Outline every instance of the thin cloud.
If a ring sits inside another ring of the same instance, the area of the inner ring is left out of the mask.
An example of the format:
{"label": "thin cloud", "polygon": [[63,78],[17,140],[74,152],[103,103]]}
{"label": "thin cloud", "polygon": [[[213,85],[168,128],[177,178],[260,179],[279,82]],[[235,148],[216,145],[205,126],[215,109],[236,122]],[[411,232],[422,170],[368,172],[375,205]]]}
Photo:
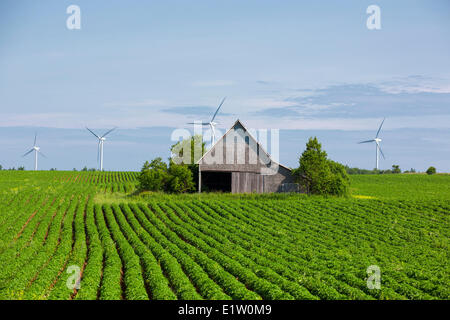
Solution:
{"label": "thin cloud", "polygon": [[123,107],[159,107],[166,106],[167,102],[163,100],[142,100],[140,101],[132,101],[124,102],[126,101],[118,102],[108,102],[103,105],[103,106],[108,107],[122,108]]}
{"label": "thin cloud", "polygon": [[267,108],[260,111],[257,111],[250,114],[254,116],[269,117],[287,117],[291,118],[295,117],[299,117],[300,115],[297,111],[287,108]]}
{"label": "thin cloud", "polygon": [[251,99],[244,99],[240,101],[237,102],[241,107],[246,108],[252,109],[253,108],[281,108],[294,106],[298,104],[296,101],[289,101],[284,99],[274,98],[253,98]]}
{"label": "thin cloud", "polygon": [[226,80],[212,80],[208,81],[197,81],[191,84],[194,86],[197,87],[215,87],[228,86],[232,86],[236,84],[234,81]]}
{"label": "thin cloud", "polygon": [[396,94],[405,93],[450,93],[450,82],[448,79],[440,78],[436,78],[420,75],[411,75],[406,77],[398,77],[391,80],[379,83],[379,87],[384,91],[388,93]]}
{"label": "thin cloud", "polygon": [[291,107],[301,113],[313,114],[320,118],[333,117],[341,117],[345,116],[351,118],[394,116],[414,115],[419,116],[446,114],[450,114],[450,109],[445,107],[450,104],[450,94],[442,91],[435,92],[431,90],[426,91],[421,87],[417,87],[413,90],[407,90],[403,89],[399,91],[390,91],[386,89],[386,84],[371,84],[364,83],[360,84],[348,84],[336,85],[316,90],[315,94],[307,97],[290,97],[285,100],[297,104]]}
{"label": "thin cloud", "polygon": [[162,109],[160,109],[161,112],[178,114],[191,115],[199,115],[210,114],[215,112],[215,109],[211,107],[203,106],[187,106],[185,107],[174,107]]}

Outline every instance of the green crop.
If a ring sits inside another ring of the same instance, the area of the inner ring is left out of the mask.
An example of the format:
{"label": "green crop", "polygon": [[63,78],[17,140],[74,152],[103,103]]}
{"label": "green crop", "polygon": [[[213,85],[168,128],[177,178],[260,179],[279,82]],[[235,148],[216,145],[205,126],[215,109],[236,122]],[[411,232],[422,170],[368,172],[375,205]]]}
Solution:
{"label": "green crop", "polygon": [[[352,196],[341,198],[283,194],[260,195],[202,194],[171,195],[155,193],[136,194],[138,172],[53,172],[0,171],[0,299],[74,299],[83,300],[104,299],[108,300],[131,299],[237,299],[295,299],[299,300],[336,299],[450,299],[450,175],[429,175],[413,174],[352,176]],[[381,289],[369,289],[367,267],[377,265],[381,272]],[[79,272],[80,287],[69,286],[74,265]]]}

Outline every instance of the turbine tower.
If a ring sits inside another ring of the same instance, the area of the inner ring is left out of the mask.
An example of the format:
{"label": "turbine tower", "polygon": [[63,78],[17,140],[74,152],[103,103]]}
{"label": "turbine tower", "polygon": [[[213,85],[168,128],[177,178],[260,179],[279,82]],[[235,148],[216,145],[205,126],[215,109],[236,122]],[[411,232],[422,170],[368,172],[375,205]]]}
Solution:
{"label": "turbine tower", "polygon": [[376,150],[376,168],[378,171],[379,167],[379,151],[383,157],[384,160],[385,158],[384,154],[382,151],[380,144],[382,140],[378,137],[382,127],[385,120],[385,118],[384,118],[378,130],[374,139],[363,141],[359,142],[359,144],[366,143],[370,143],[375,142]]}
{"label": "turbine tower", "polygon": [[[226,98],[227,97],[224,97],[216,110],[210,122],[202,122],[201,125],[204,126],[210,126],[211,130],[211,148],[215,143],[215,127],[217,124],[214,120],[224,102]],[[195,123],[187,123],[190,124],[197,124]]]}
{"label": "turbine tower", "polygon": [[[111,132],[117,128],[115,127],[113,128],[108,131],[101,136],[99,136],[96,134],[90,129],[86,127],[86,129],[94,135],[98,140],[98,147],[97,158],[97,162],[99,162],[99,167],[100,171],[103,171],[103,149],[104,143],[106,139],[105,137]],[[100,159],[100,163],[99,161]]]}
{"label": "turbine tower", "polygon": [[37,171],[38,165],[38,154],[39,152],[42,156],[47,157],[40,151],[40,147],[36,146],[37,134],[35,133],[34,143],[32,149],[25,153],[22,157],[24,157],[34,151],[35,153],[35,161],[34,170]]}

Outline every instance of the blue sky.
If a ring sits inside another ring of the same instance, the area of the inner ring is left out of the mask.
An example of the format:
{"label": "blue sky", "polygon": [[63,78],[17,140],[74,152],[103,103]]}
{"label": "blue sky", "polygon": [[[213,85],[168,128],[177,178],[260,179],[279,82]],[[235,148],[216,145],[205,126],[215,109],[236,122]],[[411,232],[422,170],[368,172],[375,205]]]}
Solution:
{"label": "blue sky", "polygon": [[[20,157],[32,145],[34,132],[38,132],[40,145],[49,158],[40,161],[40,168],[70,169],[96,165],[96,141],[83,127],[88,126],[102,132],[113,126],[119,127],[105,144],[105,168],[112,170],[138,170],[145,160],[160,156],[167,157],[171,131],[193,120],[207,120],[224,95],[227,99],[217,119],[223,133],[238,117],[250,128],[281,129],[280,161],[294,167],[309,135],[318,136],[331,158],[352,166],[373,168],[375,151],[371,145],[357,145],[357,141],[372,138],[383,117],[387,118],[381,138],[386,160],[380,161],[382,169],[398,163],[404,169],[415,168],[422,171],[433,164],[441,171],[450,172],[450,3],[446,1],[240,1],[13,1],[3,0],[0,4],[0,163],[3,167],[32,166],[32,158]],[[71,3],[81,7],[81,30],[68,30],[66,9]],[[371,3],[381,7],[381,30],[368,30],[366,9]]]}

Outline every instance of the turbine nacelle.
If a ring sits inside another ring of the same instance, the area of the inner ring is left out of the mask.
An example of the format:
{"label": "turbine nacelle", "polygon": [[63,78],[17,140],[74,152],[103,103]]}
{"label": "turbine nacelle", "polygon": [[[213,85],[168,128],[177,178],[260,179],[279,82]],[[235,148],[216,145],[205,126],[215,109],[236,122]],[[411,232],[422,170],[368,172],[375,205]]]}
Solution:
{"label": "turbine nacelle", "polygon": [[34,170],[37,170],[38,158],[38,154],[40,154],[45,157],[46,157],[40,150],[40,146],[39,148],[36,144],[37,137],[37,133],[35,133],[35,136],[33,146],[28,152],[27,152],[22,156],[24,157],[33,152],[35,153],[35,159]]}
{"label": "turbine nacelle", "polygon": [[363,141],[359,142],[360,144],[371,143],[375,142],[376,148],[376,168],[378,171],[379,167],[378,168],[379,161],[379,157],[378,153],[380,152],[383,158],[385,158],[384,154],[381,148],[380,143],[382,140],[382,139],[378,137],[380,133],[382,127],[385,120],[384,118],[378,130],[374,139]]}
{"label": "turbine nacelle", "polygon": [[[214,122],[214,120],[224,102],[226,98],[227,97],[224,97],[216,110],[210,122],[202,122],[201,125],[204,126],[210,126],[212,132],[211,133],[211,147],[214,145],[215,141],[215,126],[219,123]],[[199,123],[189,123],[187,124],[191,124],[195,125]]]}
{"label": "turbine nacelle", "polygon": [[99,161],[99,167],[100,171],[103,171],[103,146],[105,140],[106,142],[106,135],[107,135],[111,132],[117,128],[115,127],[113,128],[108,131],[101,136],[98,135],[88,128],[86,126],[86,129],[94,135],[98,140],[97,160],[98,163]]}

